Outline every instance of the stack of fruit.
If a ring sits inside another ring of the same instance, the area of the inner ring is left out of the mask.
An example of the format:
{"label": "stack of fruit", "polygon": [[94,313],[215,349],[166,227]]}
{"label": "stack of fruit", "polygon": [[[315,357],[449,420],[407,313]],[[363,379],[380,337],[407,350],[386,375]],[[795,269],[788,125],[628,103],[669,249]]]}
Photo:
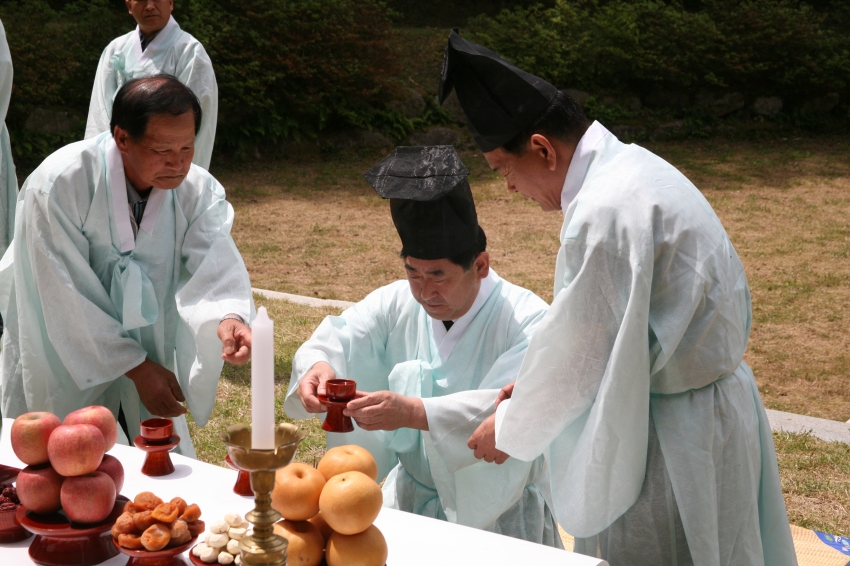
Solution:
{"label": "stack of fruit", "polygon": [[204,521],[200,520],[201,510],[197,504],[189,504],[180,497],[175,497],[167,503],[151,492],[140,492],[132,502],[125,503],[124,512],[117,519],[111,530],[113,536],[120,546],[132,550],[158,551],[167,548],[177,547],[185,544],[204,531]]}
{"label": "stack of fruit", "polygon": [[275,525],[275,532],[289,541],[288,549],[289,563],[304,566],[316,566],[325,558],[329,566],[384,566],[389,550],[382,534],[373,524],[383,503],[381,490],[377,483],[377,465],[369,452],[355,444],[333,448],[326,453],[316,468],[295,462],[277,471],[271,504],[285,519]]}
{"label": "stack of fruit", "polygon": [[56,415],[45,412],[27,413],[16,418],[11,429],[11,443],[16,456],[27,465],[19,474],[16,481],[18,499],[29,511],[40,514],[50,514],[62,510],[72,523],[89,524],[101,522],[109,516],[124,482],[124,468],[117,459],[104,453],[113,447],[117,439],[117,423],[111,411],[101,406],[91,406],[70,413],[61,424]]}

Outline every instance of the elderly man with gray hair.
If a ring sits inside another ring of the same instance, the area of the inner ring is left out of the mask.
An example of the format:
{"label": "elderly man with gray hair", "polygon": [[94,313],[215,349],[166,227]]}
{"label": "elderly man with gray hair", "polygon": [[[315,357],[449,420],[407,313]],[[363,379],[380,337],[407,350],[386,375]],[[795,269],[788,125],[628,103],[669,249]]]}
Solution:
{"label": "elderly man with gray hair", "polygon": [[242,365],[250,358],[251,332],[247,324],[254,311],[248,273],[229,233],[235,216],[222,187],[205,169],[192,164],[195,140],[203,119],[201,106],[192,91],[173,76],[161,75],[128,81],[116,94],[110,132],[66,146],[50,156],[32,173],[23,186],[13,244],[0,265],[0,311],[7,325],[0,356],[3,416],[12,418],[29,411],[49,411],[61,417],[93,403],[111,408],[129,439],[139,434],[139,422],[152,415],[172,417],[182,453],[195,456],[184,416],[186,403],[196,423],[203,426],[211,414],[223,360]]}

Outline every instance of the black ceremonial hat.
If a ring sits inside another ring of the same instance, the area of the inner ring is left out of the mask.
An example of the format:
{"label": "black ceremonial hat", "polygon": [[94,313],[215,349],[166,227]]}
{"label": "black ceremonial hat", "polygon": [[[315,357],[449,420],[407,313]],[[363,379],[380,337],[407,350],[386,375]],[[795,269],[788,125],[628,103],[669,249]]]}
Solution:
{"label": "black ceremonial hat", "polygon": [[468,172],[453,146],[404,147],[400,146],[363,175],[380,196],[390,200],[391,215],[402,242],[402,251],[405,255],[420,259],[430,260],[454,257],[471,249],[477,242],[479,229],[473,197],[467,180]]}
{"label": "black ceremonial hat", "polygon": [[525,72],[508,62],[492,51],[460,37],[456,28],[449,35],[443,63],[439,93],[440,104],[446,99],[454,88],[468,120],[468,125],[478,147],[484,152],[495,150],[512,139],[541,115],[553,100],[558,91],[554,86],[540,78]]}

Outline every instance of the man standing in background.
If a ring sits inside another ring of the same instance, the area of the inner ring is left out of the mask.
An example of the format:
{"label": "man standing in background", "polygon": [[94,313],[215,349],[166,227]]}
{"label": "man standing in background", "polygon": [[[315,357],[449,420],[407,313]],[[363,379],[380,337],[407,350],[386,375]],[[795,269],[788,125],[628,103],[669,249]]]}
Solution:
{"label": "man standing in background", "polygon": [[98,64],[91,100],[85,135],[86,140],[109,130],[113,100],[119,88],[130,79],[165,73],[176,77],[193,91],[200,102],[204,118],[195,141],[194,163],[208,170],[210,164],[215,136],[218,102],[218,91],[212,64],[203,46],[191,35],[183,31],[171,15],[173,10],[173,0],[125,0],[127,8],[138,24],[136,29],[112,41],[105,49]]}
{"label": "man standing in background", "polygon": [[[13,66],[4,28],[0,21],[0,126],[0,181],[0,256],[5,253],[13,237],[16,201],[18,189],[15,166],[13,161],[9,133],[4,121],[9,107],[13,78]],[[3,330],[3,321],[0,317],[0,336]]]}
{"label": "man standing in background", "polygon": [[15,167],[13,161],[8,130],[5,124],[5,119],[10,102],[13,78],[13,66],[4,28],[0,21],[0,124],[0,168],[0,256],[4,253],[11,242],[14,230],[15,206],[18,189]]}

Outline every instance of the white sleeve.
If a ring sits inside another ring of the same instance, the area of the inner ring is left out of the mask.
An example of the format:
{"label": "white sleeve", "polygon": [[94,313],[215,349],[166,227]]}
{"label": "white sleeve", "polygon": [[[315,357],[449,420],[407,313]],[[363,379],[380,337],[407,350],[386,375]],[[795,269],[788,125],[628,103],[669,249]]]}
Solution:
{"label": "white sleeve", "polygon": [[177,77],[181,82],[189,87],[199,99],[202,111],[202,120],[200,128],[196,136],[193,163],[208,170],[211,162],[216,130],[218,106],[218,93],[217,84],[212,63],[203,47],[200,43],[195,43],[194,48],[183,56],[186,60]]}
{"label": "white sleeve", "polygon": [[200,204],[202,210],[191,223],[185,236],[181,252],[186,275],[176,294],[176,302],[181,321],[178,327],[177,346],[177,375],[187,399],[187,403],[198,426],[206,424],[215,403],[216,388],[223,364],[221,356],[222,344],[217,335],[218,326],[222,316],[229,313],[237,314],[247,321],[255,314],[248,272],[230,234],[234,216],[232,206],[225,200],[222,188],[221,193]]}
{"label": "white sleeve", "polygon": [[115,78],[110,76],[109,67],[109,59],[111,52],[109,45],[103,52],[100,58],[95,75],[92,92],[84,139],[89,139],[109,130],[111,115],[112,100],[110,95],[107,91],[107,83]]}

